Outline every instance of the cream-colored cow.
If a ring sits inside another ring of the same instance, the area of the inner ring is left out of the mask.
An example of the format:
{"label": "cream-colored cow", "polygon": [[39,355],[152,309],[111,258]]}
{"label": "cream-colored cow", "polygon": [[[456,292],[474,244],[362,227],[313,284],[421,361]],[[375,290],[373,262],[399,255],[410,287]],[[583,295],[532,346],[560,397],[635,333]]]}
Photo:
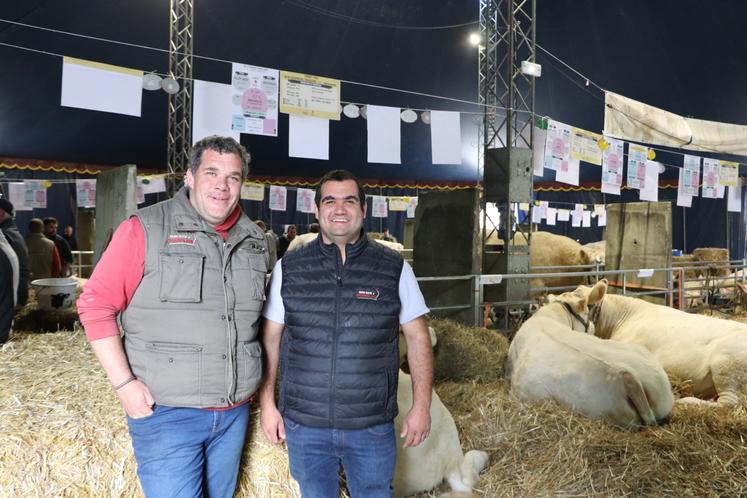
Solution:
{"label": "cream-colored cow", "polygon": [[[598,337],[643,346],[655,356],[669,375],[691,382],[695,397],[683,398],[677,401],[711,405],[733,405],[738,403],[740,396],[747,394],[747,324],[700,315],[695,315],[664,306],[649,303],[639,299],[616,295],[607,295],[599,303],[594,311],[595,332]],[[583,287],[585,294],[593,293],[592,287]],[[716,403],[706,401],[718,397]]]}
{"label": "cream-colored cow", "polygon": [[593,325],[588,323],[589,308],[604,298],[608,284],[603,279],[592,288],[582,288],[557,296],[551,296],[550,303],[541,308],[521,326],[510,346],[506,364],[507,377],[511,382],[511,391],[521,399],[531,402],[555,401],[592,419],[603,419],[622,427],[641,425],[654,425],[668,418],[673,405],[673,397],[666,373],[650,353],[640,346],[606,341],[579,331],[593,333]]}
{"label": "cream-colored cow", "polygon": [[[402,448],[402,441],[399,437],[397,443],[397,462],[393,484],[395,497],[405,496],[432,489],[446,480],[453,491],[470,492],[478,482],[479,474],[487,465],[489,458],[487,452],[475,450],[462,453],[458,432],[452,416],[434,390],[430,409],[431,423],[431,435],[416,447]],[[396,435],[400,433],[403,420],[412,405],[412,382],[410,376],[400,370],[397,398],[399,413],[395,420]]]}

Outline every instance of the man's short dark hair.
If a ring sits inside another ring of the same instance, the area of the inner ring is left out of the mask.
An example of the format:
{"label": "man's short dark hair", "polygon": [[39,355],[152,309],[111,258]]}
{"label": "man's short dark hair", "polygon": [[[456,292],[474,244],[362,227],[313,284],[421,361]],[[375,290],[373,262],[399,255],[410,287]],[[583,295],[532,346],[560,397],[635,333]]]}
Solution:
{"label": "man's short dark hair", "polygon": [[221,154],[235,154],[239,156],[242,162],[242,179],[247,179],[249,172],[249,164],[251,157],[248,151],[239,143],[234,138],[214,135],[203,138],[194,144],[190,152],[189,164],[189,168],[193,175],[197,174],[197,171],[201,163],[203,153],[207,150],[212,150]]}
{"label": "man's short dark hair", "polygon": [[53,217],[45,217],[43,220],[43,222],[44,226],[48,226],[54,224],[60,225],[57,219]]}
{"label": "man's short dark hair", "polygon": [[29,222],[28,228],[31,233],[42,233],[44,226],[44,224],[42,220],[38,218],[32,218]]}
{"label": "man's short dark hair", "polygon": [[361,183],[351,172],[343,169],[338,169],[327,172],[319,181],[315,193],[315,202],[318,208],[320,206],[321,198],[321,189],[324,183],[331,181],[341,181],[352,180],[356,183],[358,191],[358,196],[362,210],[366,202],[366,196]]}

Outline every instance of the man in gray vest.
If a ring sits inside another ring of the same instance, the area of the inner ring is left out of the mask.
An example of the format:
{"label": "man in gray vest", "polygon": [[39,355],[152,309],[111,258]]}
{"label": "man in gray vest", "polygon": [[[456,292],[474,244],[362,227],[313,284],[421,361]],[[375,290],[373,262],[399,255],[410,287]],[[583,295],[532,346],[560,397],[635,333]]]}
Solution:
{"label": "man in gray vest", "polygon": [[[317,187],[315,201],[321,236],[305,246],[287,253],[275,265],[264,312],[263,341],[267,360],[264,380],[260,390],[261,426],[272,443],[287,439],[291,473],[299,483],[304,498],[325,498],[339,496],[339,465],[344,467],[348,488],[353,498],[391,498],[396,459],[396,438],[393,421],[397,413],[397,391],[399,362],[398,331],[401,325],[408,348],[408,360],[413,382],[413,406],[404,419],[400,436],[404,447],[417,446],[429,435],[432,380],[432,353],[425,315],[428,311],[411,268],[398,253],[368,239],[362,226],[366,211],[365,193],[357,179],[346,170],[334,170],[323,176]],[[280,385],[277,403],[274,395],[280,366]]]}
{"label": "man in gray vest", "polygon": [[[264,233],[240,210],[240,188],[248,173],[248,152],[232,138],[212,136],[199,141],[193,148],[185,181],[186,185],[171,199],[140,210],[119,226],[78,301],[79,314],[92,348],[102,365],[126,413],[141,484],[147,497],[233,497],[249,414],[248,401],[260,384],[262,351],[257,336],[268,262]],[[121,339],[115,319],[120,314],[124,333]]]}

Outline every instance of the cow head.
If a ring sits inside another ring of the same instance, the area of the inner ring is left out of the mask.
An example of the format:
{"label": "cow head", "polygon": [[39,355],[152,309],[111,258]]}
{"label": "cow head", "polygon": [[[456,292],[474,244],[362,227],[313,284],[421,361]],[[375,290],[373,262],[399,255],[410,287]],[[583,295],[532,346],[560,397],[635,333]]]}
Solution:
{"label": "cow head", "polygon": [[605,296],[607,288],[607,280],[603,279],[598,282],[592,287],[586,286],[579,286],[576,290],[557,295],[547,295],[547,303],[557,302],[561,304],[572,318],[572,329],[582,332],[588,333],[594,335],[595,331],[592,316],[592,312]]}

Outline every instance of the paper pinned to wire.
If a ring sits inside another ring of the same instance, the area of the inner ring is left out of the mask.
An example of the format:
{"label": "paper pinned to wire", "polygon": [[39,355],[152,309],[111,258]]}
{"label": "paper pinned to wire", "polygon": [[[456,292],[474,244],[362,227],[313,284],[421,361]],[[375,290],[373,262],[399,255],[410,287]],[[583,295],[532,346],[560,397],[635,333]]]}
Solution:
{"label": "paper pinned to wire", "polygon": [[719,185],[724,186],[735,187],[737,184],[739,176],[738,175],[738,171],[739,163],[735,162],[725,161],[720,161],[719,180]]}
{"label": "paper pinned to wire", "polygon": [[654,269],[640,269],[637,274],[638,279],[639,278],[647,278],[652,276],[654,272]]}
{"label": "paper pinned to wire", "polygon": [[579,128],[573,127],[571,135],[570,158],[582,161],[597,165],[602,165],[602,151],[599,146],[599,141],[603,138],[602,135]]}

